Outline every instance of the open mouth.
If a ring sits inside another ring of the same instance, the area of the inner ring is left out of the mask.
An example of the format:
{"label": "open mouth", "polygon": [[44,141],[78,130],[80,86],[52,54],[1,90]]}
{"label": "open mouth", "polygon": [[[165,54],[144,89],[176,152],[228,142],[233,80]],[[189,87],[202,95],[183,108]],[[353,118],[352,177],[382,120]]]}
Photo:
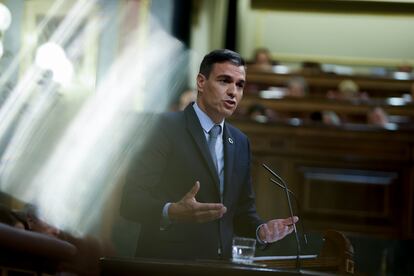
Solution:
{"label": "open mouth", "polygon": [[236,105],[236,101],[234,100],[225,100],[224,102],[226,106],[226,107],[231,108],[235,107]]}

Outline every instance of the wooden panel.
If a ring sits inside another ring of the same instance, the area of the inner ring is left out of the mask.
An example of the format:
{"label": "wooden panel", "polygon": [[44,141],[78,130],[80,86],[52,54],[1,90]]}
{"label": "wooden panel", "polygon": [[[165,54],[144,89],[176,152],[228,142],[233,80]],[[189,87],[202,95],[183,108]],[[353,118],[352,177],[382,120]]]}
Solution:
{"label": "wooden panel", "polygon": [[[316,155],[326,160],[353,160],[380,161],[384,160],[407,161],[411,160],[411,156],[410,141],[404,140],[404,136],[383,130],[379,130],[367,132],[355,131],[349,131],[339,128],[338,129],[319,127],[299,127],[280,125],[275,126],[274,128],[269,125],[256,125],[252,123],[243,126],[251,141],[252,150],[255,152],[263,152],[281,155],[298,156],[303,159],[314,159]],[[383,147],[385,142],[388,147]]]}
{"label": "wooden panel", "polygon": [[[390,204],[391,198],[390,187],[395,181],[398,175],[396,172],[380,172],[364,170],[335,169],[323,168],[305,167],[301,168],[303,179],[303,190],[304,202],[303,209],[304,213],[309,213],[324,214],[338,216],[374,218],[378,218],[389,219],[392,213]],[[344,195],[352,195],[352,197],[348,197]],[[399,202],[393,202],[394,205]]]}
{"label": "wooden panel", "polygon": [[411,166],[411,167],[407,174],[407,180],[405,181],[406,185],[404,185],[404,189],[403,212],[404,213],[403,217],[408,219],[403,221],[403,226],[406,231],[409,238],[414,239],[414,184],[414,166]]}
{"label": "wooden panel", "polygon": [[350,131],[346,129],[336,128],[293,126],[278,124],[259,124],[243,121],[232,122],[250,137],[253,156],[252,170],[257,200],[257,210],[265,219],[289,216],[286,199],[283,190],[270,182],[270,174],[261,166],[264,162],[282,176],[298,199],[300,207],[293,211],[302,218],[308,230],[320,230],[332,228],[344,231],[397,238],[414,238],[413,232],[414,164],[413,152],[414,144],[414,132],[375,130],[366,130]]}

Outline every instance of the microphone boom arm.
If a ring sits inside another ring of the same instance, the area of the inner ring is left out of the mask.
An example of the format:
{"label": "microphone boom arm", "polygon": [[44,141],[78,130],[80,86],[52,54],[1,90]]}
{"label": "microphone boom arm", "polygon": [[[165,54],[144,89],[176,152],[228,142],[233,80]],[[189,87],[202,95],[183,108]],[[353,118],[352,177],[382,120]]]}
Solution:
{"label": "microphone boom arm", "polygon": [[[282,188],[285,190],[286,196],[288,203],[289,211],[292,219],[293,221],[293,211],[289,193],[290,190],[289,190],[287,185],[284,180],[280,177],[272,170],[266,165],[263,162],[262,166],[268,171],[282,183],[284,187]],[[299,238],[297,230],[295,223],[292,223],[295,235],[296,242],[297,248],[296,265],[296,269],[300,270],[300,260],[301,250]]]}

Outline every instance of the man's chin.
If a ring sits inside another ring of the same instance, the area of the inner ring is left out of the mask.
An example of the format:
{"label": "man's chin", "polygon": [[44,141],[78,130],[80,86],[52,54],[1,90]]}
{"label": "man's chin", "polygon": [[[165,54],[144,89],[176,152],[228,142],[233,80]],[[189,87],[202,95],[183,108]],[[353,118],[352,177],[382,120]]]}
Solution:
{"label": "man's chin", "polygon": [[231,117],[233,115],[234,111],[235,110],[230,110],[232,111],[227,111],[225,112],[225,116],[223,117],[227,118]]}

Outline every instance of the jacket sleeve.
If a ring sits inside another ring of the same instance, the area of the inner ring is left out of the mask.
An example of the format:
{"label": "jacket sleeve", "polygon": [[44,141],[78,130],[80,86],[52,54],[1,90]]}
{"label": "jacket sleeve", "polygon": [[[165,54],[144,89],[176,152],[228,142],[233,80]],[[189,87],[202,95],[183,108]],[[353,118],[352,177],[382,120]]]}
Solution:
{"label": "jacket sleeve", "polygon": [[160,223],[163,206],[167,203],[160,194],[162,187],[160,187],[163,174],[166,166],[170,148],[170,141],[167,136],[168,131],[166,130],[162,121],[156,123],[154,129],[148,136],[145,143],[137,151],[134,157],[133,157],[127,170],[121,201],[121,215],[127,219],[142,223]]}

